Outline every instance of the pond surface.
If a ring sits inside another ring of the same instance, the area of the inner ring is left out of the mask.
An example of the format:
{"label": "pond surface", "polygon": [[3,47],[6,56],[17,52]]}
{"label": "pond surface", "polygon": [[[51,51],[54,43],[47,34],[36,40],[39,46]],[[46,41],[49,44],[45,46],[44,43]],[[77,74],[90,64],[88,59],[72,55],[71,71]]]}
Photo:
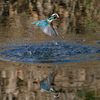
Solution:
{"label": "pond surface", "polygon": [[[34,84],[33,85],[33,81],[43,80],[47,77],[53,73],[57,74],[54,81],[55,86],[51,86],[60,92],[60,96],[56,100],[100,100],[100,32],[99,19],[100,13],[99,8],[95,6],[94,0],[91,3],[90,0],[86,0],[86,6],[84,1],[80,2],[81,1],[76,1],[72,2],[72,0],[65,3],[58,1],[51,5],[50,0],[46,5],[44,0],[44,3],[38,2],[29,1],[29,8],[26,8],[26,12],[23,12],[23,8],[25,10],[24,6],[28,4],[27,2],[22,3],[23,7],[21,10],[20,7],[15,5],[19,5],[16,0],[11,3],[7,2],[10,0],[6,0],[7,4],[4,6],[0,6],[2,9],[0,15],[4,9],[4,13],[0,17],[0,88],[0,100],[55,100],[53,96],[57,95],[50,92],[44,90]],[[56,30],[59,34],[57,37],[49,36],[43,33],[39,28],[32,25],[31,22],[35,22],[35,21],[47,19],[50,15],[46,10],[54,12],[52,8],[57,12],[58,11],[64,17],[62,20],[54,22],[54,26]],[[32,9],[32,5],[38,4],[37,9],[35,5]],[[91,4],[91,8],[89,10],[89,4]],[[9,13],[6,11],[9,7]],[[58,9],[57,9],[56,5],[59,5]],[[45,5],[42,8],[41,4]],[[82,6],[77,6],[82,4]],[[86,8],[86,13],[85,11]],[[25,13],[28,12],[30,13]],[[93,21],[92,19],[93,16]]]}
{"label": "pond surface", "polygon": [[79,41],[74,41],[76,42],[74,43],[68,43],[63,41],[54,40],[41,43],[30,43],[22,45],[12,46],[3,47],[2,45],[0,55],[1,56],[0,59],[11,61],[23,62],[30,63],[63,63],[72,62],[83,61],[92,59],[96,59],[99,60],[100,56],[100,46],[98,44],[93,46],[94,45],[86,45],[74,44],[76,43],[83,42],[85,42],[81,40]]}
{"label": "pond surface", "polygon": [[[15,39],[15,36],[11,37],[6,37],[8,38],[4,40],[3,35],[5,38],[8,34],[9,33],[5,33],[4,35],[1,34],[0,53],[0,67],[1,77],[0,77],[2,89],[1,90],[2,95],[1,98],[12,98],[11,100],[17,99],[20,100],[25,100],[23,99],[29,100],[33,99],[32,100],[36,99],[37,100],[40,98],[43,100],[51,99],[54,100],[53,95],[52,93],[42,90],[37,86],[32,83],[33,81],[42,80],[49,76],[50,73],[58,71],[58,73],[55,79],[55,82],[56,86],[53,86],[58,90],[63,91],[65,91],[60,93],[59,99],[64,100],[68,99],[69,100],[76,100],[74,99],[81,100],[79,99],[86,100],[84,99],[89,100],[92,98],[94,100],[99,100],[100,90],[100,84],[99,86],[100,78],[100,45],[99,41],[100,35],[97,33],[88,32],[85,34],[71,34],[61,35],[57,37],[51,37],[46,35],[42,33],[33,34],[34,33],[27,32],[23,39],[23,36],[17,36]],[[42,38],[37,35],[43,36],[43,38]],[[32,34],[31,35],[28,36],[28,34]],[[35,96],[38,95],[40,96]]]}

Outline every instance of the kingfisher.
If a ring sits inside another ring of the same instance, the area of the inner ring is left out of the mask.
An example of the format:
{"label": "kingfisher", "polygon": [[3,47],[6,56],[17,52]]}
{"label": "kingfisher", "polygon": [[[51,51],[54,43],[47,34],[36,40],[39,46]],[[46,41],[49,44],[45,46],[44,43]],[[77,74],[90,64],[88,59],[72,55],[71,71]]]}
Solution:
{"label": "kingfisher", "polygon": [[51,36],[57,36],[58,34],[55,30],[53,26],[53,22],[58,19],[59,19],[63,18],[61,17],[56,13],[53,13],[55,14],[51,14],[53,15],[48,19],[40,21],[35,22],[31,23],[34,24],[40,28],[43,32]]}
{"label": "kingfisher", "polygon": [[54,95],[54,98],[58,98],[60,94],[60,92],[56,90],[52,87],[56,74],[55,73],[51,73],[50,75],[43,80],[41,81],[36,81],[38,82],[34,81],[33,83],[34,83],[38,86],[47,91],[49,91],[53,93],[57,93],[58,94]]}

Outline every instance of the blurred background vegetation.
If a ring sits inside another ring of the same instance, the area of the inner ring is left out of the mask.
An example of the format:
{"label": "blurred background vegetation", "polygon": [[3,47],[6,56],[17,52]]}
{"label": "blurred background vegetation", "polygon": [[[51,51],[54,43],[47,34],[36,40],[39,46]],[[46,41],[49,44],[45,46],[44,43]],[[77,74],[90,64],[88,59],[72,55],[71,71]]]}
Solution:
{"label": "blurred background vegetation", "polygon": [[[99,0],[0,0],[0,22],[3,23],[9,23],[9,19],[17,20],[22,21],[20,20],[24,20],[23,22],[24,24],[27,23],[26,21],[28,21],[29,24],[25,26],[27,27],[33,21],[42,20],[46,19],[52,15],[50,14],[56,13],[60,14],[59,15],[64,17],[62,21],[61,21],[59,25],[60,26],[56,25],[57,28],[62,28],[57,30],[60,31],[64,34],[69,33],[85,33],[85,31],[88,31],[88,28],[91,28],[91,30],[96,31],[97,26],[99,26],[100,22],[100,4]],[[17,23],[16,24],[20,23],[17,21]],[[16,17],[16,16],[20,16],[20,17]],[[16,25],[18,26],[20,26],[21,25]],[[22,19],[20,19],[21,16]],[[26,16],[28,17],[25,17]]]}

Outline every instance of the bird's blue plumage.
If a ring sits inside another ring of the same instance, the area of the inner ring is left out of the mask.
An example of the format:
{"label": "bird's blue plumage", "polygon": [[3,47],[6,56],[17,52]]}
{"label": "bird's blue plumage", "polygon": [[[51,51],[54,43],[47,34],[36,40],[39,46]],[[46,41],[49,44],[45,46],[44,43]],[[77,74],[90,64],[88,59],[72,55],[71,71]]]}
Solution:
{"label": "bird's blue plumage", "polygon": [[[51,73],[47,78],[41,81],[39,85],[40,85],[40,87],[46,90],[47,91],[49,91],[55,93],[57,91],[55,89],[51,90],[50,91],[51,85],[54,81],[56,74],[55,73]],[[36,84],[37,85],[38,87],[38,84]]]}
{"label": "bird's blue plumage", "polygon": [[43,32],[51,36],[51,35],[55,36],[59,35],[58,34],[54,29],[52,25],[52,22],[55,20],[54,17],[50,17],[49,19],[40,21],[34,22],[31,24],[36,24]]}

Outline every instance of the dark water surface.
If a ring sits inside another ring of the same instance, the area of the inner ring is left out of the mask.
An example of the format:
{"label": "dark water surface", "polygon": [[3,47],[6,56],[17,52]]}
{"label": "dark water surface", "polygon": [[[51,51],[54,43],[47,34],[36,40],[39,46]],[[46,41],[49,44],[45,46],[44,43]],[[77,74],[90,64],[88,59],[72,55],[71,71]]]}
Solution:
{"label": "dark water surface", "polygon": [[[100,46],[98,45],[82,45],[73,43],[69,43],[61,41],[54,41],[54,40],[50,42],[36,43],[30,43],[22,45],[13,46],[1,47],[0,58],[1,59],[9,61],[25,62],[28,63],[61,63],[65,62],[63,63],[72,62],[83,61],[92,59],[96,59],[99,60],[100,56]],[[82,42],[82,40],[78,41],[74,41],[77,43]],[[96,56],[97,55],[99,56]]]}

